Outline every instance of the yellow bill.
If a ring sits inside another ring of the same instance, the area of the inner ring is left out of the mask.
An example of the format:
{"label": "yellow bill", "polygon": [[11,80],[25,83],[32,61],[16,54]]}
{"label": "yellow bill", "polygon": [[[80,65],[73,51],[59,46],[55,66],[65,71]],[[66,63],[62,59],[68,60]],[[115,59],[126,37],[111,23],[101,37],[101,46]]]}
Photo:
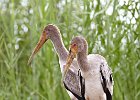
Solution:
{"label": "yellow bill", "polygon": [[48,39],[47,35],[45,31],[44,30],[38,42],[31,55],[28,61],[28,65],[30,65],[32,60],[34,56],[40,49],[43,45]]}
{"label": "yellow bill", "polygon": [[70,48],[69,54],[67,58],[65,67],[64,68],[64,72],[63,77],[64,75],[64,78],[67,73],[73,60],[76,56],[77,52],[78,48],[77,50],[77,45],[73,44],[75,45],[71,45]]}

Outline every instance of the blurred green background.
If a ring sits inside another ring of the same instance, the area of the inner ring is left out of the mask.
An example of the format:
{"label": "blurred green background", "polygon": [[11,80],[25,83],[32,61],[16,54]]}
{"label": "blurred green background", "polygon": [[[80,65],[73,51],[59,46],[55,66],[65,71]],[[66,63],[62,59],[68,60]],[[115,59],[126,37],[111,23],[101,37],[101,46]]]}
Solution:
{"label": "blurred green background", "polygon": [[53,52],[55,52],[52,44],[49,40],[35,57],[33,62],[31,66],[27,66],[27,62],[30,55],[38,40],[43,29],[47,24],[52,23],[58,26],[61,32],[65,46],[68,48],[70,41],[73,36],[79,35],[83,35],[88,42],[89,48],[89,53],[97,53],[103,55],[107,59],[109,66],[113,69],[114,83],[115,81],[113,99],[116,100],[140,100],[140,15],[140,4],[139,0],[0,0],[0,100],[70,100],[70,99],[63,86],[61,80],[61,74],[59,66],[57,54]]}

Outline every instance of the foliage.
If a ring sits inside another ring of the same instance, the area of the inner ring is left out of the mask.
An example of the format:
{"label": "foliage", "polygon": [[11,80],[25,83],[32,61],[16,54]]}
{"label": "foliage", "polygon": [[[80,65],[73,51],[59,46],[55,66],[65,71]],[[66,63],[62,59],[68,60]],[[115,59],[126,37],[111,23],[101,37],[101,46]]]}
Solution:
{"label": "foliage", "polygon": [[63,39],[65,45],[68,49],[69,43],[73,36],[79,35],[83,35],[87,39],[89,46],[89,53],[97,53],[103,55],[107,60],[109,64],[113,71],[114,81],[114,94],[113,96],[114,100],[138,100],[140,97],[140,32],[140,3],[136,0],[134,1],[128,0],[86,0],[24,0],[1,0],[0,3],[0,100],[23,100],[41,100],[68,100],[69,98],[62,84],[61,79],[61,75],[59,66],[58,62],[58,58],[54,51],[52,43],[48,41],[36,56],[32,65],[33,67],[27,66],[27,62],[32,50],[36,44],[44,27],[49,23],[56,24],[60,29]]}

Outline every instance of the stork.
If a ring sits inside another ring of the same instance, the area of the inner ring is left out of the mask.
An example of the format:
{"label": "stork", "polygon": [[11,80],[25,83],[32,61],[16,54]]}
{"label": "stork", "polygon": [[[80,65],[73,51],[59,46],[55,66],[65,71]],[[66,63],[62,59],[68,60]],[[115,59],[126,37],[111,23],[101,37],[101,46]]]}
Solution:
{"label": "stork", "polygon": [[[40,49],[47,40],[50,39],[52,42],[57,53],[58,54],[60,67],[62,74],[63,75],[64,70],[63,70],[65,66],[63,65],[66,63],[66,59],[68,55],[68,52],[63,43],[61,35],[59,30],[57,26],[50,24],[45,27],[39,40],[30,57],[28,61],[28,64],[30,64],[34,56]],[[76,60],[74,60],[69,71],[68,72],[67,77],[65,77],[64,81],[64,85],[67,90],[70,90],[68,91],[67,91],[71,99],[72,100],[76,100],[77,97],[78,99],[82,97],[81,93],[81,89],[82,89],[80,84],[80,80],[81,78],[76,74],[78,74],[78,70],[79,70],[78,64]],[[70,80],[72,79],[74,78],[74,80]]]}
{"label": "stork", "polygon": [[75,57],[77,58],[78,64],[80,68],[82,76],[85,80],[85,96],[86,100],[112,100],[113,88],[113,84],[112,71],[108,65],[106,59],[102,56],[98,54],[89,54],[88,56],[88,45],[86,40],[81,36],[76,36],[78,37],[73,38],[70,45],[70,49],[69,54],[67,58],[67,61],[65,66],[64,75],[65,73],[64,78],[67,73],[68,68],[69,69],[72,62]]}

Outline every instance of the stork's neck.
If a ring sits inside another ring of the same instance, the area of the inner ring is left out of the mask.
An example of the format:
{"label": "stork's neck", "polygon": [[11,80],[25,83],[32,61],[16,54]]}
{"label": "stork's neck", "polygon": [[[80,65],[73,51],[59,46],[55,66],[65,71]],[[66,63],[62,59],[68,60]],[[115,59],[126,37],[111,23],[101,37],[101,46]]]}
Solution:
{"label": "stork's neck", "polygon": [[77,60],[80,68],[82,72],[86,72],[89,71],[90,68],[88,62],[87,56],[87,52],[88,51],[84,50],[80,52],[79,52],[77,56]]}
{"label": "stork's neck", "polygon": [[65,61],[67,57],[68,53],[68,52],[63,43],[62,39],[61,34],[57,35],[56,35],[52,37],[51,38],[52,41],[55,49],[59,57],[59,59]]}

